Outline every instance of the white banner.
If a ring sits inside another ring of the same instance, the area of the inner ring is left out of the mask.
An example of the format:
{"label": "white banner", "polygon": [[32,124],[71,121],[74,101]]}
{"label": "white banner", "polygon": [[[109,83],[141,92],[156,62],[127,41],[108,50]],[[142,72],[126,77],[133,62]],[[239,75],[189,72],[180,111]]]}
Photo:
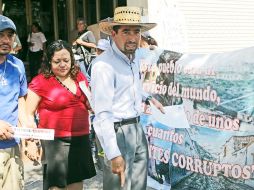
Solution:
{"label": "white banner", "polygon": [[54,131],[53,129],[49,129],[33,128],[17,127],[13,127],[14,135],[14,137],[19,138],[27,139],[28,138],[38,139],[47,140],[54,140]]}

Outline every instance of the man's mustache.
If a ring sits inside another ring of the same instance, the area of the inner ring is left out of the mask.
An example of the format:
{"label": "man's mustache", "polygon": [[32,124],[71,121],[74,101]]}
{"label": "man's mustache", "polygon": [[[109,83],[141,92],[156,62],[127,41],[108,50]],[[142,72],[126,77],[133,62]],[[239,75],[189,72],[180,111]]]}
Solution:
{"label": "man's mustache", "polygon": [[137,43],[135,42],[128,42],[125,44],[133,45],[137,45]]}

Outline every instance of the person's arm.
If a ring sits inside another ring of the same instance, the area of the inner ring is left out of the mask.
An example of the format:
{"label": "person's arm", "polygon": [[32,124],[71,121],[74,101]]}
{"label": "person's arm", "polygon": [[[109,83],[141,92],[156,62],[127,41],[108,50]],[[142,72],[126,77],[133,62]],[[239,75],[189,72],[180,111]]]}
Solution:
{"label": "person's arm", "polygon": [[89,30],[86,36],[87,40],[88,41],[83,40],[83,38],[78,38],[76,41],[76,43],[81,45],[84,46],[88,47],[89,48],[96,48],[96,41],[94,36],[92,32],[90,31]]}
{"label": "person's arm", "polygon": [[27,119],[26,108],[25,97],[23,96],[21,97],[19,97],[18,102],[18,119],[19,123],[21,126],[22,127],[26,127]]}
{"label": "person's arm", "polygon": [[[160,102],[151,95],[148,93],[144,91],[144,90],[143,88],[141,93],[142,95],[142,100],[146,103],[151,103],[158,109],[163,113],[165,113],[163,106]],[[142,79],[141,80],[143,83]],[[140,72],[142,72],[141,70]]]}
{"label": "person's arm", "polygon": [[165,111],[163,106],[158,100],[151,96],[148,96],[146,100],[147,103],[147,101],[152,103],[157,109],[161,111],[161,113],[165,114]]}
{"label": "person's arm", "polygon": [[117,144],[116,136],[114,128],[114,120],[112,108],[113,107],[114,89],[114,74],[113,69],[108,66],[101,61],[96,63],[92,66],[91,81],[90,86],[91,84],[92,100],[93,108],[95,113],[94,128],[102,146],[107,157],[110,160],[120,155],[121,155],[120,151]]}
{"label": "person's arm", "polygon": [[28,44],[30,41],[31,43],[31,34],[29,32],[27,39]]}
{"label": "person's arm", "polygon": [[98,62],[93,65],[92,69],[91,80],[92,98],[94,111],[95,113],[94,128],[98,138],[108,159],[111,160],[111,168],[112,172],[118,175],[122,188],[125,182],[125,177],[124,173],[125,169],[125,163],[124,159],[121,154],[121,153],[117,144],[116,134],[114,128],[114,120],[112,108],[113,107],[114,91],[114,74],[113,69],[106,65],[102,62]]}
{"label": "person's arm", "polygon": [[28,90],[28,92],[26,100],[26,105],[27,121],[28,119],[27,123],[28,127],[36,128],[37,127],[35,122],[34,119],[35,113],[37,109],[39,103],[41,99],[41,97],[39,96],[34,92],[30,90]]}
{"label": "person's arm", "polygon": [[46,55],[46,43],[47,41],[45,36],[41,31],[40,36],[41,41],[42,45],[42,49],[43,47],[42,51],[43,49],[43,55]]}
{"label": "person's arm", "polygon": [[96,48],[96,44],[88,42],[86,42],[81,39],[78,39],[77,38],[76,43],[81,45],[84,46],[91,48]]}
{"label": "person's arm", "polygon": [[20,88],[18,102],[18,117],[19,125],[17,126],[26,126],[27,121],[26,106],[25,100],[27,95],[27,81],[26,77],[24,64],[20,64],[21,68],[20,83]]}
{"label": "person's arm", "polygon": [[165,111],[163,105],[156,99],[152,96],[142,90],[142,98],[145,103],[149,103],[148,102],[153,104],[155,107],[161,111],[161,113],[165,114]]}
{"label": "person's arm", "polygon": [[31,42],[31,38],[32,34],[31,32],[30,34],[28,34],[27,42],[29,47],[31,47],[35,45],[33,44],[35,43]]}
{"label": "person's arm", "polygon": [[[41,98],[34,92],[28,89],[28,92],[26,100],[26,108],[27,120],[26,127],[33,128],[37,128],[37,127],[34,116]],[[31,161],[36,161],[41,156],[41,152],[40,145],[41,145],[39,141],[34,141],[34,139],[26,139],[26,141],[25,141],[27,145],[22,147],[25,154]],[[36,149],[35,147],[36,144]]]}

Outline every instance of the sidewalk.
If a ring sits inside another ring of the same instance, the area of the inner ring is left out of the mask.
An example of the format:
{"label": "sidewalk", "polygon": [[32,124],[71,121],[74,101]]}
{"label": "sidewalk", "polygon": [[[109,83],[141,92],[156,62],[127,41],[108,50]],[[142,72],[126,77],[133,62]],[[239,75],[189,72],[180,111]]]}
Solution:
{"label": "sidewalk", "polygon": [[24,170],[25,186],[25,190],[41,190],[43,189],[42,179],[42,169],[41,165],[35,166],[34,166],[32,162],[28,161],[24,162]]}
{"label": "sidewalk", "polygon": [[[41,165],[35,166],[34,166],[32,162],[28,161],[27,160],[24,164],[25,168],[25,190],[41,190],[43,189],[42,176],[42,169]],[[84,183],[84,190],[102,190],[102,182],[103,178],[102,171],[98,170],[97,171],[97,175],[94,177],[88,180],[85,180]],[[153,190],[153,188],[149,188],[148,186],[147,190]]]}
{"label": "sidewalk", "polygon": [[[42,165],[34,166],[32,162],[28,161],[24,164],[25,168],[25,190],[41,190],[43,189],[42,172]],[[87,190],[102,190],[102,171],[98,170],[97,171],[97,175],[94,177],[88,180],[85,180],[84,183],[84,189]]]}

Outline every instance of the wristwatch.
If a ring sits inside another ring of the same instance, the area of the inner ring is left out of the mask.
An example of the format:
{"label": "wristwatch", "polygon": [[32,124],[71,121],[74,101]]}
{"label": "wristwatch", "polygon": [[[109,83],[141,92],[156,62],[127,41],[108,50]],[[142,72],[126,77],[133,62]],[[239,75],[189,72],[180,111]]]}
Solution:
{"label": "wristwatch", "polygon": [[145,103],[148,104],[149,104],[149,102],[153,97],[150,95],[146,98]]}
{"label": "wristwatch", "polygon": [[146,101],[150,101],[153,97],[150,95],[146,98]]}

